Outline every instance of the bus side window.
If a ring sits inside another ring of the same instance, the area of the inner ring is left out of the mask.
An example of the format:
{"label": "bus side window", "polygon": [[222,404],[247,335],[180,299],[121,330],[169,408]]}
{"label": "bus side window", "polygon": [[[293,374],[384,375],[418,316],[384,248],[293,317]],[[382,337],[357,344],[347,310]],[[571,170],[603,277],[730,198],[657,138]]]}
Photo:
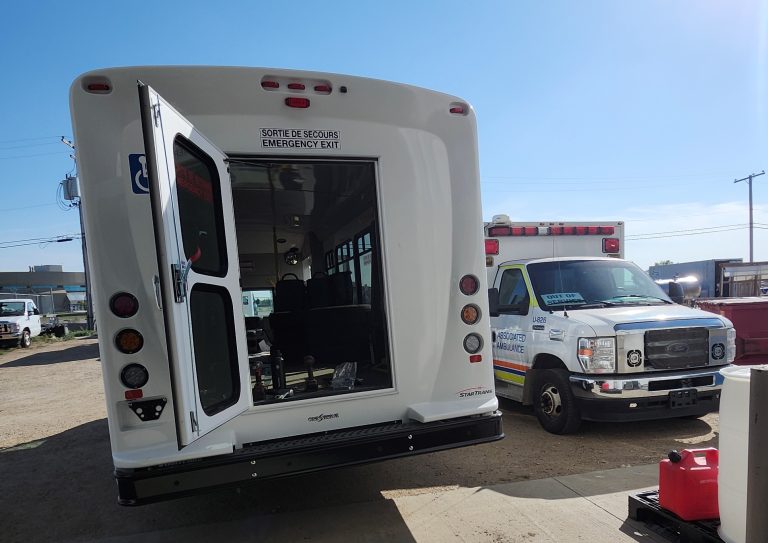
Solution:
{"label": "bus side window", "polygon": [[530,303],[530,299],[523,275],[521,269],[505,269],[502,275],[499,290],[499,304],[498,309],[501,314],[527,315]]}

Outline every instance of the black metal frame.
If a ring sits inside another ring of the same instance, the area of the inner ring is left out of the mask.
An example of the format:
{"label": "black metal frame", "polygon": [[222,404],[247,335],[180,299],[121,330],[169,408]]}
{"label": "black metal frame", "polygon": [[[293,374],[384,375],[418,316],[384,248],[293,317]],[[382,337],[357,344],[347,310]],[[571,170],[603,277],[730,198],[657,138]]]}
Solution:
{"label": "black metal frame", "polygon": [[169,465],[137,469],[114,469],[118,488],[118,503],[122,505],[140,505],[228,486],[240,486],[265,479],[280,477],[431,452],[499,440],[504,437],[500,411],[492,414],[428,423],[390,424],[383,426],[359,428],[250,445],[230,454]]}

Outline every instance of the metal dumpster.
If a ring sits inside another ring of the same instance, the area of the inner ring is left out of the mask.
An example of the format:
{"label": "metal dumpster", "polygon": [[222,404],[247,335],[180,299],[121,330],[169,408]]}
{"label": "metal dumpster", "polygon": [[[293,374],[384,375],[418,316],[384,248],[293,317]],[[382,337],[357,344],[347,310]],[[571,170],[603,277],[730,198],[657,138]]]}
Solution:
{"label": "metal dumpster", "polygon": [[732,321],[736,330],[736,356],[734,364],[747,365],[768,363],[768,297],[746,297],[742,298],[726,298],[702,300],[697,301],[698,308],[721,315]]}

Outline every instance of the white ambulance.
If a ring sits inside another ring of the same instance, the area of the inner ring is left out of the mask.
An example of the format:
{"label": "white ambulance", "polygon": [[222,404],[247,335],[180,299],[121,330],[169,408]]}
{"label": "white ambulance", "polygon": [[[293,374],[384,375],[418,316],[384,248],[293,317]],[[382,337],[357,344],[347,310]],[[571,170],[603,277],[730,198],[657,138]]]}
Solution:
{"label": "white ambulance", "polygon": [[512,222],[507,215],[498,215],[485,225],[486,263],[489,283],[493,352],[497,395],[532,406],[541,425],[551,433],[562,434],[577,431],[581,420],[620,421],[696,416],[718,410],[722,381],[718,370],[733,361],[735,354],[735,332],[730,320],[674,303],[645,272],[623,258],[623,222]]}
{"label": "white ambulance", "polygon": [[214,487],[485,442],[503,437],[495,396],[483,256],[475,116],[470,106],[459,98],[409,86],[342,75],[281,70],[219,67],[139,67],[93,71],[74,80],[70,96],[112,448],[120,504],[139,504]]}

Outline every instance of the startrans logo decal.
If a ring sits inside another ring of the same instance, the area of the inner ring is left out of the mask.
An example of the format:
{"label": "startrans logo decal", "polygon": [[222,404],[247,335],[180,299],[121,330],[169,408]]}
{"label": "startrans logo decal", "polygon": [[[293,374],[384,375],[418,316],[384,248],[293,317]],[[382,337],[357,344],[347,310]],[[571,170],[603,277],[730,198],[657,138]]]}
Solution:
{"label": "startrans logo decal", "polygon": [[321,414],[317,416],[311,416],[307,418],[308,422],[321,422],[327,420],[340,418],[340,416],[337,412],[332,414]]}
{"label": "startrans logo decal", "polygon": [[469,388],[457,392],[457,396],[460,398],[465,398],[478,396],[491,395],[495,392],[491,389],[481,386]]}

